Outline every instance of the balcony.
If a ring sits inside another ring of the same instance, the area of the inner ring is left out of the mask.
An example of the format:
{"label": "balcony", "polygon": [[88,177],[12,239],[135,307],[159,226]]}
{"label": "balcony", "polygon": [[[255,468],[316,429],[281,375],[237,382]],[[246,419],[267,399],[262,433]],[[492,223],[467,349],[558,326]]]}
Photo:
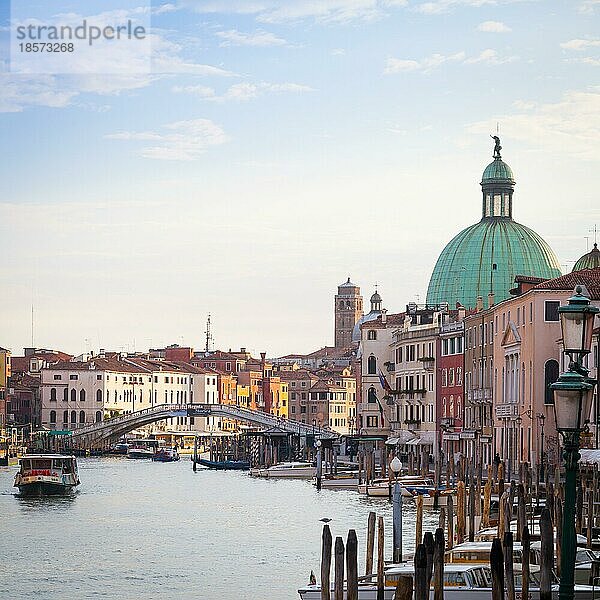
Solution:
{"label": "balcony", "polygon": [[456,423],[456,419],[453,417],[445,417],[440,420],[441,427],[446,428],[454,428]]}
{"label": "balcony", "polygon": [[513,403],[503,403],[505,404],[500,404],[495,407],[495,416],[500,419],[518,417],[519,415],[519,404]]}
{"label": "balcony", "polygon": [[422,363],[425,370],[430,371],[434,371],[435,359],[434,357],[421,357],[417,360]]}
{"label": "balcony", "polygon": [[414,427],[419,427],[421,423],[421,420],[419,419],[408,418],[404,420],[404,422],[409,428]]}
{"label": "balcony", "polygon": [[467,400],[473,404],[492,404],[492,388],[477,388],[469,391],[467,395]]}

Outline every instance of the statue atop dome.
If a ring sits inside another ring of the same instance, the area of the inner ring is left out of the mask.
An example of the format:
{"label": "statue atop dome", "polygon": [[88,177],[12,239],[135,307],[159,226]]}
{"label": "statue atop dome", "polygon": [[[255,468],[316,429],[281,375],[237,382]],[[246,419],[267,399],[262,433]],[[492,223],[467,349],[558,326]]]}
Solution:
{"label": "statue atop dome", "polygon": [[495,144],[493,154],[493,158],[496,159],[501,159],[501,151],[502,147],[500,144],[500,138],[496,135],[491,135],[490,137],[494,138]]}

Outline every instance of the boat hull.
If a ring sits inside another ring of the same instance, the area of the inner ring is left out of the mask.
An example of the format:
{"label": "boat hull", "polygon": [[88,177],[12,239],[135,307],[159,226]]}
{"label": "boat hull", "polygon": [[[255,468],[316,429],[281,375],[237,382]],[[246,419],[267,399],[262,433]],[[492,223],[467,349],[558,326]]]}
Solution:
{"label": "boat hull", "polygon": [[153,451],[139,450],[129,450],[127,454],[127,458],[134,459],[152,459],[154,455]]}
{"label": "boat hull", "polygon": [[35,482],[27,483],[18,485],[19,493],[23,496],[33,497],[54,496],[58,496],[70,494],[74,490],[75,485],[66,484],[55,482],[37,481]]}
{"label": "boat hull", "polygon": [[196,462],[201,465],[215,470],[250,470],[250,463],[246,461],[212,461],[204,459],[197,459]]}

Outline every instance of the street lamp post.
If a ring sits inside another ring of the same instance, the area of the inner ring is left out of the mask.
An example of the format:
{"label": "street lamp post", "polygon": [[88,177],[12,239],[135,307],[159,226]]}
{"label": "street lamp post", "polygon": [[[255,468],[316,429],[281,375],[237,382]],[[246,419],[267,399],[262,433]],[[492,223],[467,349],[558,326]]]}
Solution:
{"label": "street lamp post", "polygon": [[579,285],[566,305],[559,307],[563,342],[563,351],[570,359],[568,370],[552,385],[557,430],[563,436],[563,454],[565,465],[564,501],[561,552],[561,576],[559,590],[559,600],[574,600],[574,575],[576,548],[575,516],[576,491],[579,454],[580,435],[589,420],[594,386],[596,382],[588,377],[588,371],[583,365],[583,359],[590,351],[595,317],[599,309],[590,305],[590,299],[582,295],[582,289]]}
{"label": "street lamp post", "polygon": [[523,420],[521,416],[517,416],[515,421],[516,425],[515,435],[516,455],[517,462],[516,462],[514,471],[516,475],[519,471],[519,469],[522,462],[522,453],[523,451],[521,443],[520,445],[521,430],[522,420]]}
{"label": "street lamp post", "polygon": [[[402,556],[403,552],[402,545],[402,495],[398,481],[398,477],[402,468],[402,464],[396,455],[390,463],[390,468],[394,474],[394,484],[392,497],[393,509],[393,559],[394,563],[398,563],[402,562]],[[417,540],[416,544],[421,543]]]}

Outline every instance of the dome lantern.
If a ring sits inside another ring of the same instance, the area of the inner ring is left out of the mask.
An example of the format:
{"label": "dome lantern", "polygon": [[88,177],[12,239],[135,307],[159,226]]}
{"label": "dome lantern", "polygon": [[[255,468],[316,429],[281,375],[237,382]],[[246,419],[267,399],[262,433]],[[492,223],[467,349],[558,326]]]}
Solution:
{"label": "dome lantern", "polygon": [[500,152],[501,151],[500,140],[498,136],[492,136],[495,141],[495,145],[493,155],[494,160],[484,170],[481,183],[483,197],[482,200],[482,218],[508,218],[512,219],[512,197],[514,190],[515,182],[513,173],[509,165],[503,161]]}

